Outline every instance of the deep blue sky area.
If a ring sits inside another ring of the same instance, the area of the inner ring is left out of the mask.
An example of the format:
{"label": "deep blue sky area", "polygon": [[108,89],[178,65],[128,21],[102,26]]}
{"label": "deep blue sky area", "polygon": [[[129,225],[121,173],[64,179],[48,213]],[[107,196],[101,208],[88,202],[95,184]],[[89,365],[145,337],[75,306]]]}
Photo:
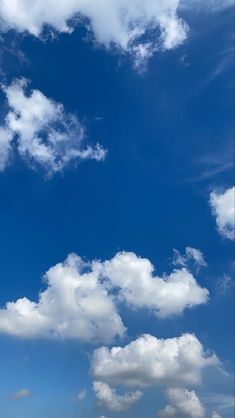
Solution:
{"label": "deep blue sky area", "polygon": [[[42,41],[35,37],[11,31],[4,35],[4,42],[7,47],[1,54],[2,81],[7,85],[15,78],[24,77],[30,80],[30,88],[40,90],[45,96],[63,104],[66,111],[75,114],[86,127],[87,142],[91,144],[98,142],[109,151],[104,162],[84,161],[49,179],[45,177],[43,170],[33,170],[15,153],[9,166],[0,175],[0,306],[25,296],[37,303],[39,291],[46,288],[42,275],[52,266],[64,260],[72,251],[89,260],[108,260],[119,251],[131,251],[150,260],[158,276],[172,271],[173,248],[183,253],[186,246],[201,249],[208,265],[199,269],[191,267],[198,281],[210,291],[209,303],[185,311],[183,315],[162,320],[146,310],[134,311],[121,306],[123,321],[128,329],[128,335],[117,345],[124,345],[145,332],[164,338],[179,336],[185,332],[195,333],[205,347],[215,352],[221,361],[221,371],[205,372],[203,383],[197,390],[202,400],[212,393],[233,395],[233,283],[227,291],[219,291],[219,283],[226,276],[233,277],[233,243],[218,234],[209,203],[209,193],[215,189],[226,189],[234,185],[233,162],[234,158],[233,37],[233,11],[229,8],[217,13],[207,14],[184,12],[184,17],[191,29],[185,42],[176,49],[155,53],[142,74],[133,68],[131,56],[97,46],[85,38],[85,28],[79,27],[71,34],[58,34],[55,38]],[[152,418],[165,404],[160,388],[148,388],[144,397],[127,412],[111,412],[97,406],[92,389],[89,359],[93,349],[98,346],[71,341],[57,341],[37,338],[33,340],[0,334],[1,355],[0,360],[0,418],[98,418],[103,415],[108,418]],[[11,394],[23,388],[30,388],[33,396],[12,401]],[[1,92],[0,116],[2,121],[7,111],[7,102]],[[83,388],[87,388],[87,398],[81,402],[75,401],[76,394]],[[233,418],[232,408],[219,411],[223,418]]]}

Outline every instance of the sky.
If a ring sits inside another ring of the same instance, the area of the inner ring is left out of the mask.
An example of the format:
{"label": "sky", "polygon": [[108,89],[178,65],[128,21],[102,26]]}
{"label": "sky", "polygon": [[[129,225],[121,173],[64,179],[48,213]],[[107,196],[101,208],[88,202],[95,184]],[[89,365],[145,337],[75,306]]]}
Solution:
{"label": "sky", "polygon": [[0,1],[0,197],[0,348],[0,418],[234,418],[234,408],[234,96],[234,6],[231,0],[209,0],[206,5],[200,0],[104,0],[97,2],[93,0],[38,0],[37,4],[32,0]]}

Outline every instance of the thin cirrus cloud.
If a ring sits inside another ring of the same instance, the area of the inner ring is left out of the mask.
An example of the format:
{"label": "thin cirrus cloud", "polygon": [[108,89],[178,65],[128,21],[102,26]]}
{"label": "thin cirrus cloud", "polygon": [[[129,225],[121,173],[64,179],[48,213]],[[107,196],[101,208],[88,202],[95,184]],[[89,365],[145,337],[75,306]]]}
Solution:
{"label": "thin cirrus cloud", "polygon": [[86,139],[84,126],[80,122],[76,116],[65,112],[63,105],[48,98],[38,90],[27,91],[27,81],[24,79],[17,79],[11,85],[3,87],[7,100],[9,110],[5,118],[4,124],[0,128],[0,171],[4,171],[11,159],[12,151],[16,148],[20,156],[33,166],[40,167],[50,176],[63,170],[72,163],[76,164],[78,161],[92,159],[99,161],[105,158],[106,151],[98,144],[94,147],[84,144]]}
{"label": "thin cirrus cloud", "polygon": [[222,192],[214,191],[210,193],[210,204],[212,212],[215,218],[218,231],[220,235],[228,239],[233,240],[235,239],[235,186],[234,186]]}
{"label": "thin cirrus cloud", "polygon": [[143,394],[140,390],[136,391],[128,392],[123,395],[119,395],[116,390],[112,388],[106,383],[98,381],[94,381],[93,383],[93,387],[99,406],[103,406],[112,411],[122,411],[127,410],[136,403],[140,400]]}
{"label": "thin cirrus cloud", "polygon": [[148,334],[144,334],[124,347],[117,346],[110,349],[106,347],[101,347],[94,351],[91,360],[91,373],[94,379],[105,383],[114,385],[119,384],[129,387],[144,387],[160,385],[175,385],[196,384],[200,383],[201,379],[202,370],[209,366],[219,366],[219,361],[215,354],[210,355],[206,353],[202,345],[195,335],[191,334],[184,334],[179,337],[164,339],[159,339],[156,337]]}
{"label": "thin cirrus cloud", "polygon": [[122,252],[115,255],[111,260],[86,262],[75,254],[70,254],[64,263],[60,263],[50,268],[44,276],[48,287],[39,294],[38,302],[32,301],[25,297],[19,299],[15,302],[8,302],[5,307],[0,310],[0,332],[26,338],[33,338],[40,337],[77,339],[81,341],[109,343],[116,337],[123,337],[126,329],[118,311],[120,304],[125,303],[130,309],[147,309],[156,314],[161,318],[182,314],[185,309],[208,302],[208,291],[200,286],[190,272],[186,269],[175,270],[168,276],[158,277],[153,275],[154,268],[150,261],[130,252]]}
{"label": "thin cirrus cloud", "polygon": [[198,268],[207,266],[207,264],[204,258],[204,256],[201,250],[191,247],[187,246],[184,254],[181,254],[178,250],[174,249],[173,265],[178,266],[182,266],[186,267],[188,263],[188,262],[193,261],[193,262]]}
{"label": "thin cirrus cloud", "polygon": [[166,397],[169,403],[163,410],[159,411],[158,416],[160,418],[204,418],[206,413],[205,409],[197,395],[194,390],[188,390],[185,388],[179,388],[176,387],[172,388],[166,388]]}

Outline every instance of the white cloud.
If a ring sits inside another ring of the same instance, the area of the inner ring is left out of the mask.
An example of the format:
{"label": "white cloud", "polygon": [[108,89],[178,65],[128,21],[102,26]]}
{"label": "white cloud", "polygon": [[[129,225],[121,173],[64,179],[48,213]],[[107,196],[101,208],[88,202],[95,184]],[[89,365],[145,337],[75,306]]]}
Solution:
{"label": "white cloud", "polygon": [[76,397],[76,398],[78,401],[82,401],[85,400],[85,399],[87,395],[87,390],[85,389],[81,389],[83,390],[80,390]]}
{"label": "white cloud", "polygon": [[12,134],[11,133],[7,128],[1,128],[0,126],[0,172],[4,171],[9,160],[10,155],[11,151]]}
{"label": "white cloud", "polygon": [[9,111],[5,119],[5,126],[0,129],[0,169],[4,169],[7,163],[11,147],[12,140],[15,136],[18,151],[20,155],[32,164],[40,166],[50,175],[63,170],[68,165],[73,162],[86,159],[94,159],[98,161],[104,159],[106,153],[99,144],[94,148],[88,146],[84,147],[85,135],[84,127],[74,115],[66,113],[62,104],[57,103],[49,99],[38,90],[34,90],[27,95],[27,82],[23,79],[17,79],[9,86],[4,88],[8,103]]}
{"label": "white cloud", "polygon": [[143,393],[139,391],[129,392],[123,395],[119,395],[116,390],[111,388],[108,384],[99,381],[95,381],[93,384],[93,388],[96,395],[97,401],[98,399],[99,404],[113,411],[121,411],[129,409],[132,405],[139,401],[143,395]]}
{"label": "white cloud", "polygon": [[183,43],[186,38],[189,29],[187,24],[180,16],[182,10],[198,11],[201,13],[217,11],[234,4],[232,0],[210,0],[205,3],[201,0],[100,0],[59,0],[38,0],[35,4],[35,0],[0,0],[0,17],[2,30],[14,29],[20,32],[26,31],[35,36],[40,37],[45,26],[59,32],[71,33],[78,24],[84,24],[93,35],[95,41],[109,49],[113,44],[122,51],[128,52],[134,55],[136,66],[140,65],[157,50],[174,48]]}
{"label": "white cloud", "polygon": [[200,287],[192,275],[187,269],[183,268],[179,270],[175,270],[168,276],[164,275],[163,277],[154,276],[154,267],[148,259],[139,257],[135,254],[130,252],[117,253],[114,258],[109,261],[104,262],[100,267],[101,274],[107,279],[107,285],[117,289],[119,299],[123,301],[133,308],[146,308],[154,310],[159,317],[165,317],[177,314],[181,314],[186,308],[201,304],[206,303],[208,299],[208,290]]}
{"label": "white cloud", "polygon": [[215,412],[212,413],[212,418],[223,418]]}
{"label": "white cloud", "polygon": [[224,295],[229,291],[231,290],[234,284],[234,282],[232,278],[230,276],[224,275],[224,277],[220,279],[216,282],[216,289],[219,295]]}
{"label": "white cloud", "polygon": [[[77,23],[83,19],[88,19],[89,23],[87,27],[93,32],[95,40],[99,43],[109,47],[113,44],[125,51],[133,53],[148,49],[148,55],[152,51],[157,48],[171,49],[179,45],[185,40],[187,33],[187,25],[177,14],[177,9],[179,4],[179,0],[167,0],[163,1],[147,0],[103,0],[98,1],[94,0],[59,0],[40,0],[35,4],[35,0],[15,0],[11,3],[7,0],[0,1],[0,15],[3,21],[2,26],[5,30],[13,28],[21,32],[27,31],[33,35],[38,36],[43,32],[44,25],[48,25],[57,31],[62,32],[71,32]],[[152,41],[143,41],[143,37],[150,32]],[[79,15],[79,19],[75,18]]]}
{"label": "white cloud", "polygon": [[168,388],[166,391],[166,396],[170,404],[166,406],[163,410],[159,412],[158,416],[164,418],[162,417],[168,418],[166,417],[179,418],[203,418],[205,415],[205,408],[204,408],[194,390],[190,391],[184,388]]}
{"label": "white cloud", "polygon": [[219,411],[219,414],[227,416],[234,415],[235,405],[235,399],[234,394],[215,393],[211,393],[206,395],[203,399],[204,403],[205,403],[210,406],[210,409],[214,411]]}
{"label": "white cloud", "polygon": [[185,334],[179,337],[164,339],[159,339],[153,336],[147,334],[141,336],[124,347],[114,347],[110,349],[106,347],[102,347],[94,351],[91,361],[91,370],[93,377],[97,380],[110,384],[121,384],[131,387],[142,387],[160,384],[161,385],[167,385],[195,384],[200,382],[202,370],[208,366],[215,366],[219,364],[218,359],[215,354],[210,355],[206,353],[202,345],[196,337],[191,334]]}
{"label": "white cloud", "polygon": [[129,306],[136,309],[144,308],[152,310],[162,317],[182,313],[185,308],[194,306],[206,302],[208,297],[208,291],[200,287],[194,278],[185,268],[173,271],[170,276],[161,278],[152,276],[153,267],[149,260],[138,257],[133,253],[121,252],[110,260],[102,262],[96,260],[90,263],[84,262],[78,255],[70,254],[64,263],[60,263],[49,269],[45,276],[47,284],[47,289],[39,294],[39,302],[34,302],[25,297],[19,299],[15,302],[8,302],[5,308],[0,309],[0,331],[22,337],[31,338],[38,337],[73,338],[85,341],[94,341],[109,342],[117,336],[123,337],[125,328],[117,311],[117,305],[124,302]]}
{"label": "white cloud", "polygon": [[12,399],[17,400],[25,398],[28,398],[32,396],[32,392],[28,389],[22,389],[16,392],[12,395]]}
{"label": "white cloud", "polygon": [[218,230],[221,235],[231,240],[235,240],[235,185],[224,192],[225,193],[221,193],[214,191],[210,194],[210,203],[212,210],[212,212],[215,217]]}
{"label": "white cloud", "polygon": [[96,273],[87,271],[89,267],[81,258],[71,253],[64,263],[59,263],[53,267],[46,273],[45,278],[48,286],[46,290],[40,293],[38,303],[33,302],[26,298],[19,299],[15,302],[8,302],[5,309],[0,310],[0,332],[2,332],[26,338],[43,337],[77,339],[83,341],[96,341],[109,343],[116,336],[123,336],[125,329],[121,319],[117,312],[112,299],[99,281]]}
{"label": "white cloud", "polygon": [[185,252],[186,253],[182,255],[178,250],[174,249],[174,256],[173,263],[174,265],[187,266],[187,263],[191,260],[199,267],[206,266],[207,264],[204,258],[204,256],[202,252],[198,249],[191,247],[187,246]]}

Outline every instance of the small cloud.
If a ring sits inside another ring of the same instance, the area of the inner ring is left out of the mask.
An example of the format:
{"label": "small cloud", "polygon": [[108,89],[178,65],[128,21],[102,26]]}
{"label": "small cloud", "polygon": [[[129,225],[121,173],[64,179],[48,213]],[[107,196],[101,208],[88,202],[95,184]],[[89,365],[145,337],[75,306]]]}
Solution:
{"label": "small cloud", "polygon": [[218,294],[223,295],[225,295],[233,285],[233,281],[231,277],[226,275],[225,274],[223,278],[218,280],[216,284],[216,289]]}
{"label": "small cloud", "polygon": [[98,161],[104,160],[107,151],[101,147],[99,143],[92,147],[86,143],[86,137],[85,128],[76,115],[66,112],[62,104],[58,103],[47,97],[39,90],[35,90],[29,91],[27,79],[17,79],[11,85],[2,87],[7,99],[9,109],[4,121],[3,126],[0,126],[0,171],[4,171],[9,162],[12,152],[17,149],[19,155],[31,166],[35,168],[42,168],[49,178],[56,173],[64,171],[65,168],[71,165],[75,166],[79,161],[91,159]]}
{"label": "small cloud", "polygon": [[205,261],[203,253],[198,249],[191,247],[187,246],[184,254],[181,254],[178,250],[174,249],[173,264],[173,265],[178,266],[186,267],[187,266],[189,261],[193,261],[193,262],[198,268],[202,267],[206,267],[207,265],[206,261]]}
{"label": "small cloud", "polygon": [[32,396],[32,392],[28,389],[22,389],[12,394],[11,398],[14,400],[17,400],[31,397]]}
{"label": "small cloud", "polygon": [[211,208],[212,213],[214,216],[216,221],[217,229],[220,235],[228,239],[233,240],[235,239],[235,186],[234,186],[223,192],[219,192],[215,191],[211,192],[209,201]]}
{"label": "small cloud", "polygon": [[76,398],[78,401],[82,401],[86,398],[87,394],[87,391],[84,387],[84,389],[80,390],[76,397]]}

